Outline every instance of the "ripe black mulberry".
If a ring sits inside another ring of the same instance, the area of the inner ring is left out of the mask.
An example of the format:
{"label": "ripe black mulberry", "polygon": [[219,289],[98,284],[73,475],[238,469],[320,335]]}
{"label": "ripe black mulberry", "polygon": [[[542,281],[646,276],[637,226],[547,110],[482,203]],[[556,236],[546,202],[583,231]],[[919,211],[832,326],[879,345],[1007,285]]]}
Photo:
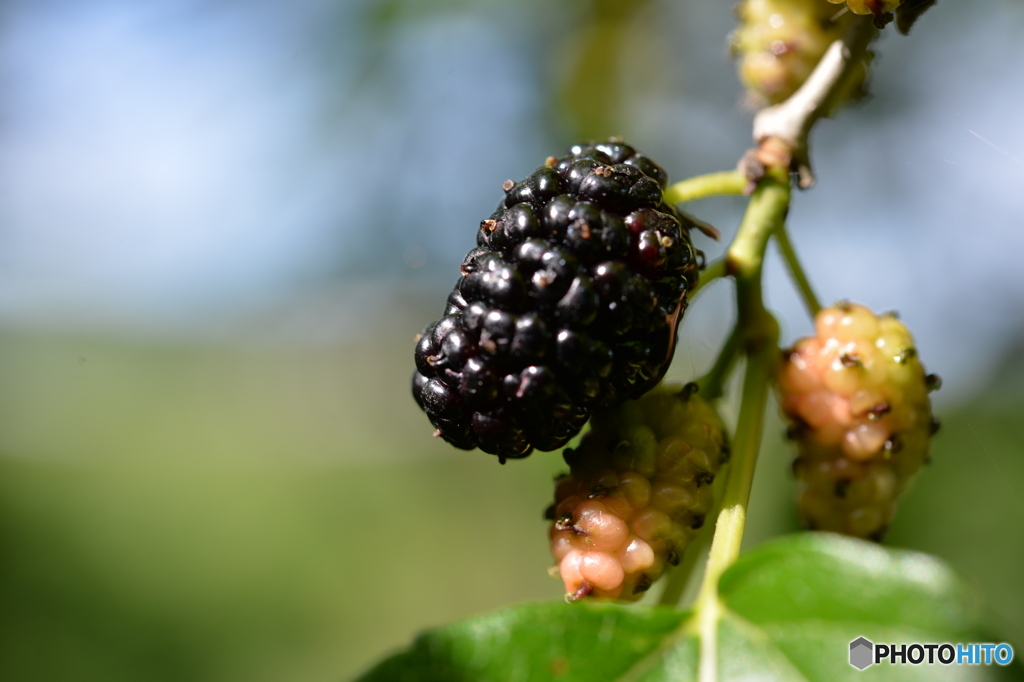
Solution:
{"label": "ripe black mulberry", "polygon": [[549,451],[562,447],[581,430],[592,412],[644,394],[661,379],[671,358],[678,325],[703,258],[690,241],[691,222],[662,200],[668,177],[660,166],[620,140],[572,145],[562,158],[552,157],[521,182],[505,181],[504,196],[495,212],[479,226],[476,246],[461,264],[461,275],[447,301],[442,318],[424,328],[416,344],[413,395],[443,439],[462,449],[478,448],[504,459],[525,457],[534,449]]}

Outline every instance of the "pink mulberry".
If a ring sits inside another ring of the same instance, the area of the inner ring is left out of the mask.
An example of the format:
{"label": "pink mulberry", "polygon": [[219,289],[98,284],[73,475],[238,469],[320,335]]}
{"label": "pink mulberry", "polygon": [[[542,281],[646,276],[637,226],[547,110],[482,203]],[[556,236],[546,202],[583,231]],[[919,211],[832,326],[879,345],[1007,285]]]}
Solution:
{"label": "pink mulberry", "polygon": [[589,596],[635,601],[663,574],[666,564],[677,564],[683,551],[701,527],[713,504],[711,485],[729,453],[724,427],[712,408],[695,394],[695,386],[660,386],[639,399],[593,416],[592,426],[577,448],[563,452],[571,471],[556,481],[555,503],[549,511],[551,550],[570,601]]}
{"label": "pink mulberry", "polygon": [[798,341],[780,365],[778,380],[782,410],[794,422],[791,431],[800,451],[793,468],[799,482],[798,510],[807,526],[880,541],[895,512],[896,500],[928,458],[930,436],[938,427],[932,416],[928,393],[939,386],[938,376],[926,375],[908,329],[892,314],[877,316],[863,306],[843,302],[821,311],[816,318],[816,335]]}

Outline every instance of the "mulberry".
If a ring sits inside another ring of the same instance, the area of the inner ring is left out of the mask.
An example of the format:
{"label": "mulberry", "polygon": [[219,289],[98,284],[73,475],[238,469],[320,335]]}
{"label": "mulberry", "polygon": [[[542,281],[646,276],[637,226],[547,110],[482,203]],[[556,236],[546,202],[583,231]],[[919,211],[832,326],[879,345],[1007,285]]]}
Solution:
{"label": "mulberry", "polygon": [[441,319],[427,326],[417,340],[412,393],[443,439],[464,450],[476,447],[505,459],[527,456],[533,449],[558,450],[580,431],[592,412],[643,394],[660,380],[670,360],[687,293],[693,287],[702,255],[694,249],[688,231],[694,225],[661,198],[668,179],[661,167],[618,139],[573,145],[562,158],[552,158],[521,182],[505,181],[505,194],[496,211],[479,226],[476,249],[469,251]]}
{"label": "mulberry", "polygon": [[[736,9],[741,23],[731,36],[732,51],[739,57],[739,76],[748,91],[751,104],[757,107],[782,102],[795,92],[809,76],[831,43],[841,38],[850,18],[848,13],[842,13],[821,0],[746,0]],[[855,96],[866,78],[866,66],[861,65],[858,76],[850,80],[849,93]]]}
{"label": "mulberry", "polygon": [[666,564],[676,564],[712,508],[712,483],[729,454],[724,427],[713,409],[695,393],[695,384],[684,387],[659,387],[637,400],[594,415],[590,429],[576,449],[567,449],[563,455],[571,471],[556,481],[555,502],[549,510],[551,551],[571,602],[588,596],[635,601],[663,574]]}
{"label": "mulberry", "polygon": [[880,19],[900,5],[903,0],[828,0],[834,4],[841,4],[846,3],[851,11],[856,14],[863,15],[871,14]]}
{"label": "mulberry", "polygon": [[896,500],[928,458],[930,436],[936,429],[928,394],[940,385],[937,375],[926,375],[908,329],[892,314],[877,316],[863,306],[843,302],[821,311],[816,318],[816,335],[798,341],[780,366],[778,381],[783,412],[794,422],[791,431],[800,452],[793,468],[799,482],[798,508],[808,527],[880,541],[895,512]]}

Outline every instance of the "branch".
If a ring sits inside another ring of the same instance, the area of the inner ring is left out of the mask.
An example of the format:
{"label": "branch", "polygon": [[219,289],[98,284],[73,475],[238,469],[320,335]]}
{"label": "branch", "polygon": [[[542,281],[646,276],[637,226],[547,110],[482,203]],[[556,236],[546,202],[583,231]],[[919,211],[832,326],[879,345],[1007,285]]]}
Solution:
{"label": "branch", "polygon": [[777,325],[767,331],[767,338],[748,359],[738,422],[721,508],[716,519],[712,544],[695,607],[696,628],[700,638],[698,679],[702,682],[718,681],[717,664],[719,653],[717,635],[724,608],[719,598],[718,583],[721,576],[739,555],[752,483],[759,450],[769,387],[778,353],[777,345],[778,329]]}
{"label": "branch", "polygon": [[697,176],[676,183],[665,189],[664,200],[669,204],[679,204],[711,196],[724,195],[742,195],[747,185],[746,177],[734,170]]}
{"label": "branch", "polygon": [[777,244],[794,282],[798,289],[805,306],[813,320],[821,309],[820,299],[816,295],[789,238],[787,229],[785,224],[780,224],[774,234]]}
{"label": "branch", "polygon": [[718,580],[724,572],[738,557],[746,519],[746,513],[760,444],[768,393],[779,352],[777,346],[779,330],[776,320],[763,306],[761,285],[764,255],[770,235],[782,225],[789,205],[791,191],[788,178],[778,179],[771,177],[756,187],[735,239],[726,255],[727,271],[735,277],[737,297],[737,338],[747,358],[738,422],[722,500],[716,520],[712,543],[694,610],[700,647],[698,679],[702,682],[717,681],[718,644],[717,639],[718,625],[724,610],[718,595]]}
{"label": "branch", "polygon": [[697,293],[710,283],[727,275],[726,268],[726,264],[724,258],[709,264],[701,273],[697,285],[689,292],[688,297],[691,301],[695,297]]}
{"label": "branch", "polygon": [[774,166],[798,170],[799,186],[805,189],[814,184],[814,177],[810,167],[808,147],[808,136],[815,122],[826,115],[832,102],[845,85],[877,31],[869,18],[857,17],[843,37],[831,44],[809,77],[797,91],[782,103],[759,111],[754,120],[753,135],[758,147],[741,162],[753,182],[759,180],[765,166]]}

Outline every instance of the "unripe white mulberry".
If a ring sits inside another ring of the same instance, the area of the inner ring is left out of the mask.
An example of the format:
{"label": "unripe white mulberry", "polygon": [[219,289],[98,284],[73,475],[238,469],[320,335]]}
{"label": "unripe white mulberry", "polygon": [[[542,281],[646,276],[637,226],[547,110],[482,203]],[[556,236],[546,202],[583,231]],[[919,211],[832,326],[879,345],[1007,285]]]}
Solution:
{"label": "unripe white mulberry", "polygon": [[901,4],[902,0],[829,0],[830,3],[837,4],[841,4],[846,3],[851,11],[856,14],[863,15],[871,14],[879,18],[886,13],[891,11]]}
{"label": "unripe white mulberry", "polygon": [[816,335],[798,341],[779,366],[778,383],[782,410],[794,422],[790,432],[800,451],[793,468],[800,484],[798,504],[803,521],[813,529],[828,530],[863,538],[881,539],[895,512],[896,500],[928,458],[929,439],[938,425],[932,418],[928,393],[939,386],[938,376],[926,375],[908,329],[892,314],[877,316],[863,306],[843,302],[821,311],[815,319]]}
{"label": "unripe white mulberry", "polygon": [[[750,105],[754,107],[777,104],[791,96],[810,75],[831,43],[841,38],[853,17],[849,12],[839,10],[823,0],[744,0],[736,9],[741,24],[730,36],[731,49],[739,59],[738,69],[740,79],[746,88]],[[867,67],[871,56],[868,52],[857,65],[831,107],[863,95],[868,72]]]}
{"label": "unripe white mulberry", "polygon": [[660,386],[639,399],[595,415],[579,447],[563,452],[571,471],[556,481],[555,501],[549,511],[551,550],[569,600],[598,597],[635,601],[663,574],[666,564],[677,564],[683,551],[702,526],[713,502],[711,484],[728,455],[724,427],[712,408],[695,394],[696,385]]}

